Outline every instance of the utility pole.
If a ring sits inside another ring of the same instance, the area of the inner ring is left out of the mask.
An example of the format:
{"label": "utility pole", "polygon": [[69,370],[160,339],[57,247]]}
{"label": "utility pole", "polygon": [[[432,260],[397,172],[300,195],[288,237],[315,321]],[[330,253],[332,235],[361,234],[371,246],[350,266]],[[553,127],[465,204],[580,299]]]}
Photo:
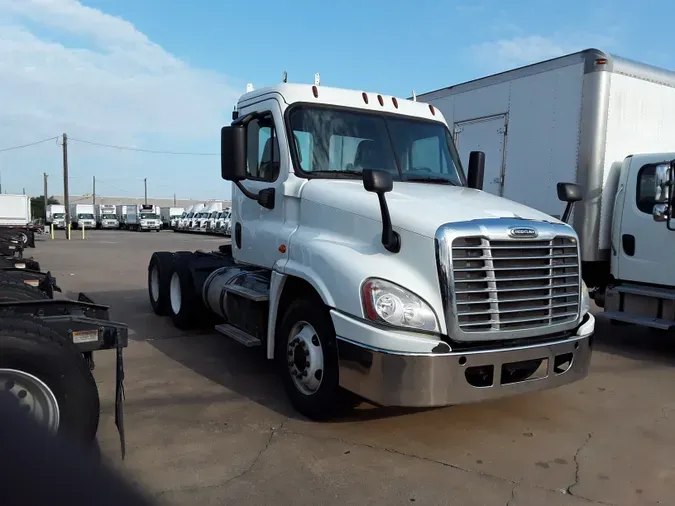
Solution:
{"label": "utility pole", "polygon": [[44,185],[43,192],[44,205],[45,217],[45,225],[47,221],[47,217],[48,195],[48,177],[47,173],[43,173],[43,187]]}
{"label": "utility pole", "polygon": [[25,186],[22,190],[22,194],[25,195]]}
{"label": "utility pole", "polygon": [[147,206],[147,178],[144,178],[144,202]]}
{"label": "utility pole", "polygon": [[173,197],[173,204],[175,208],[176,205],[176,195],[174,192]]}
{"label": "utility pole", "polygon": [[67,240],[69,237],[70,213],[69,204],[68,173],[67,141],[67,135],[65,132],[63,135],[63,142],[62,146],[63,150],[63,166],[64,188],[64,200],[66,223],[66,227],[65,231]]}
{"label": "utility pole", "polygon": [[94,206],[96,203],[96,183],[95,176],[93,176],[93,180],[92,199],[93,199],[92,202]]}

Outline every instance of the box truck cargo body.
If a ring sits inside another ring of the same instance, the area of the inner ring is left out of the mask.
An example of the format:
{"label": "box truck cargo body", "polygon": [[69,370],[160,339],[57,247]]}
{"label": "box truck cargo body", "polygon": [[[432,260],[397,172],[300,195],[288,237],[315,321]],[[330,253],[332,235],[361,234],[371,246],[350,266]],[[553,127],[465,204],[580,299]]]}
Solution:
{"label": "box truck cargo body", "polygon": [[0,196],[0,227],[26,227],[31,221],[31,210],[29,197],[25,195],[4,194]]}
{"label": "box truck cargo body", "polygon": [[117,214],[117,206],[112,204],[100,204],[96,206],[96,214],[97,228],[108,229],[115,229],[119,228],[119,222]]}
{"label": "box truck cargo body", "polygon": [[580,238],[585,277],[604,276],[610,255],[610,238],[614,201],[621,162],[631,153],[673,151],[675,139],[675,73],[641,63],[610,55],[594,48],[420,95],[416,98],[440,110],[448,122],[463,164],[467,164],[469,153],[475,150],[486,152],[484,190],[524,204],[556,217],[560,217],[561,209],[556,193],[556,184],[561,181],[576,182],[582,186],[583,200],[575,205],[572,222]]}

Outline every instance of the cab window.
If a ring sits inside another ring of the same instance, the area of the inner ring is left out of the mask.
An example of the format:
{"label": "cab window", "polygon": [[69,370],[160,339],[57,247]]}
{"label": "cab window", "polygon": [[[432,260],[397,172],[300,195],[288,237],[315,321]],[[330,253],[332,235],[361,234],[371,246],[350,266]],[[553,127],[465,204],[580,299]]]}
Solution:
{"label": "cab window", "polygon": [[251,121],[247,127],[247,175],[249,179],[263,181],[272,182],[276,181],[279,175],[280,165],[279,145],[273,118],[271,114]]}
{"label": "cab window", "polygon": [[641,212],[651,215],[656,202],[655,201],[655,165],[651,164],[642,167],[638,172],[636,190],[636,205]]}

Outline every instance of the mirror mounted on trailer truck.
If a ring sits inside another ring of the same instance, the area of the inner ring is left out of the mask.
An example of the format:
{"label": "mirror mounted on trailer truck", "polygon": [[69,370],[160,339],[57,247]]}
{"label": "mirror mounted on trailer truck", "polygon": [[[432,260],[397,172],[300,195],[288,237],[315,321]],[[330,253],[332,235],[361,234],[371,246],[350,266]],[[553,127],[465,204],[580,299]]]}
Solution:
{"label": "mirror mounted on trailer truck", "polygon": [[467,187],[482,190],[483,186],[485,166],[485,153],[481,151],[472,151],[470,154],[469,159],[467,179]]}
{"label": "mirror mounted on trailer truck", "polygon": [[675,176],[675,159],[670,162],[664,163],[656,165],[654,172],[654,200],[655,204],[653,208],[652,214],[654,221],[661,222],[665,222],[668,229],[675,232],[675,227],[672,227],[670,223],[673,213],[673,201],[674,193],[672,189]]}
{"label": "mirror mounted on trailer truck", "polygon": [[567,223],[571,214],[574,203],[582,200],[581,187],[574,183],[565,183],[561,182],[557,184],[557,194],[560,201],[568,203],[560,220]]}
{"label": "mirror mounted on trailer truck", "polygon": [[275,193],[274,187],[261,190],[257,193],[252,192],[245,188],[241,182],[247,179],[246,154],[246,123],[249,121],[242,121],[238,123],[221,128],[221,175],[223,179],[231,181],[238,187],[247,198],[255,200],[263,207],[269,209],[274,209]]}
{"label": "mirror mounted on trailer truck", "polygon": [[363,181],[363,185],[366,191],[376,193],[378,197],[382,219],[382,243],[385,248],[392,253],[399,253],[401,246],[401,242],[400,235],[393,230],[390,215],[385,196],[385,193],[392,191],[393,187],[393,181],[391,173],[382,170],[366,169],[362,172]]}

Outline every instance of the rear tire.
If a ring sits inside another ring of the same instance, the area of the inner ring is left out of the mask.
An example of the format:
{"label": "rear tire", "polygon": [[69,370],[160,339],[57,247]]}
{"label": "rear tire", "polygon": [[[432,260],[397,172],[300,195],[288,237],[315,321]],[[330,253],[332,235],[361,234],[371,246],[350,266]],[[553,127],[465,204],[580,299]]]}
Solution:
{"label": "rear tire", "polygon": [[98,426],[100,409],[97,387],[86,361],[73,344],[43,325],[38,320],[19,318],[3,318],[0,324],[0,389],[12,392],[24,411],[59,433],[89,444],[94,441]]}
{"label": "rear tire", "polygon": [[0,278],[0,302],[17,302],[26,301],[45,300],[49,298],[48,296],[38,289],[25,283],[11,279]]}
{"label": "rear tire", "polygon": [[174,254],[170,252],[155,252],[152,256],[148,268],[148,292],[151,306],[156,315],[167,316],[170,312],[169,287],[172,267],[174,260]]}
{"label": "rear tire", "polygon": [[169,314],[174,325],[181,330],[193,329],[196,325],[197,315],[201,313],[203,306],[200,295],[194,291],[194,284],[191,273],[181,255],[177,255],[174,261],[169,280]]}
{"label": "rear tire", "polygon": [[344,412],[349,407],[348,396],[339,386],[339,365],[337,343],[332,321],[326,307],[318,297],[308,297],[291,302],[283,316],[277,332],[275,355],[281,378],[292,405],[298,412],[313,420],[324,420],[332,418]]}

